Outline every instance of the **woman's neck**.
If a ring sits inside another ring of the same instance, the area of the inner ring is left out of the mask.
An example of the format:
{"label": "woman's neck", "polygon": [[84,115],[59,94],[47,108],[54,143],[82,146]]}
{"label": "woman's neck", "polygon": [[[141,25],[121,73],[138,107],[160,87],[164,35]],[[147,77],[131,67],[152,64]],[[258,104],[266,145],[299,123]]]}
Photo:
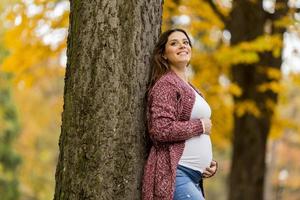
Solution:
{"label": "woman's neck", "polygon": [[181,78],[184,82],[188,83],[188,78],[186,70],[187,70],[186,67],[178,69],[179,68],[171,67],[171,69],[175,72],[177,76]]}

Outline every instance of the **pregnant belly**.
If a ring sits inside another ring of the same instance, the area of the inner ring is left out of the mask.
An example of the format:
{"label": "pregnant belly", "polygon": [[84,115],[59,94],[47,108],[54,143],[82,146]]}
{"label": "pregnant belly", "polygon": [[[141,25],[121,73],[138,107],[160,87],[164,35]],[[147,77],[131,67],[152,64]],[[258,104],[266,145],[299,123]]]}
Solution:
{"label": "pregnant belly", "polygon": [[212,146],[210,138],[210,136],[206,134],[203,134],[185,141],[185,147],[181,158],[179,162],[179,164],[202,172],[207,167],[209,167],[212,160]]}

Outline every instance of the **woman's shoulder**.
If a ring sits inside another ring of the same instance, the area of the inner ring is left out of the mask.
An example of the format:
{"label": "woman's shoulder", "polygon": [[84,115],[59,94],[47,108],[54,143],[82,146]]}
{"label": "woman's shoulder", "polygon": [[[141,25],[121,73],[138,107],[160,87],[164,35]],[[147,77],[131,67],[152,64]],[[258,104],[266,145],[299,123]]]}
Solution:
{"label": "woman's shoulder", "polygon": [[178,77],[174,71],[171,70],[169,71],[160,77],[155,84],[156,85],[169,85],[179,87],[183,85],[184,85],[183,81]]}
{"label": "woman's shoulder", "polygon": [[174,88],[173,87],[177,88],[182,84],[178,78],[172,70],[170,70],[170,71],[166,73],[157,80],[153,87],[154,88],[158,88],[163,86],[168,87]]}

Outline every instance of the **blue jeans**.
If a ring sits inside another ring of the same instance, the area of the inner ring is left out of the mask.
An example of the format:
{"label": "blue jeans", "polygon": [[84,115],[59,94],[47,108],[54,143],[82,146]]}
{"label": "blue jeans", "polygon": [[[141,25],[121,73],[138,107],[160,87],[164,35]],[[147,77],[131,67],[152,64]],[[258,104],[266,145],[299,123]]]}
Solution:
{"label": "blue jeans", "polygon": [[176,183],[175,187],[174,200],[205,200],[203,192],[202,177],[202,176],[201,172],[193,170],[189,168],[179,165],[178,165],[176,173]]}

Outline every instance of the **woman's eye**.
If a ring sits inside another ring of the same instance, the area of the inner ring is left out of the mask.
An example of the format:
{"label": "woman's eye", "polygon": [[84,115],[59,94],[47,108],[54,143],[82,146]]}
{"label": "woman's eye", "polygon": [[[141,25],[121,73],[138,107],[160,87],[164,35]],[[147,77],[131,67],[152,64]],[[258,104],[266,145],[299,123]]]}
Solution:
{"label": "woman's eye", "polygon": [[171,44],[172,46],[176,46],[177,44],[177,42],[172,42]]}
{"label": "woman's eye", "polygon": [[190,43],[188,41],[184,41],[184,44],[187,45]]}

